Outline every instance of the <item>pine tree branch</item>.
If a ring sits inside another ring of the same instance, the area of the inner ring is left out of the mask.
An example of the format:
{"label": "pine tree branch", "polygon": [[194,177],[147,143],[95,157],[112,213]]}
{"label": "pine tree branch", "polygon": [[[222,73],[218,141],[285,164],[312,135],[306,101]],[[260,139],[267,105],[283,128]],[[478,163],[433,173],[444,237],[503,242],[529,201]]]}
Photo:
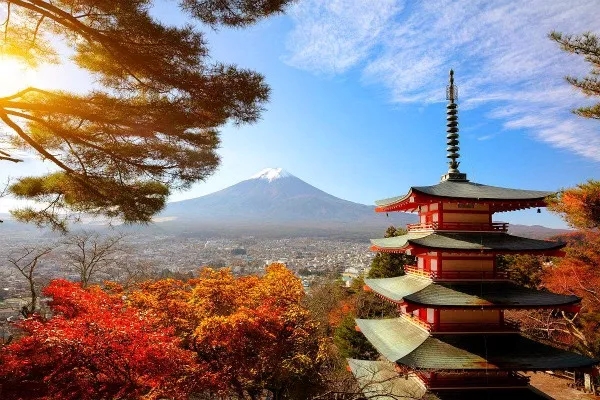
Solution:
{"label": "pine tree branch", "polygon": [[24,140],[41,154],[45,157],[50,160],[56,165],[65,171],[69,173],[74,173],[74,171],[51,154],[39,144],[23,131],[21,127],[9,118],[7,114],[4,110],[0,110],[0,118],[11,128]]}

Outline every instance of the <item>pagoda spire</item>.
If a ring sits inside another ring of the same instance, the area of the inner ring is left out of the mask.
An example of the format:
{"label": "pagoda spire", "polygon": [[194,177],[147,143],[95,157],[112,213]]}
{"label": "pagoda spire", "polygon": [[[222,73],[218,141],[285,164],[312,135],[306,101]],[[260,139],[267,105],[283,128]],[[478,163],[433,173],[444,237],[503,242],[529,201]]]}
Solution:
{"label": "pagoda spire", "polygon": [[442,181],[448,180],[455,181],[468,181],[466,174],[460,172],[458,168],[460,163],[457,159],[460,157],[459,151],[458,114],[457,105],[455,101],[458,97],[458,91],[454,83],[454,71],[450,69],[449,80],[449,84],[446,90],[446,97],[449,102],[447,108],[447,158],[450,159],[448,172],[442,176]]}

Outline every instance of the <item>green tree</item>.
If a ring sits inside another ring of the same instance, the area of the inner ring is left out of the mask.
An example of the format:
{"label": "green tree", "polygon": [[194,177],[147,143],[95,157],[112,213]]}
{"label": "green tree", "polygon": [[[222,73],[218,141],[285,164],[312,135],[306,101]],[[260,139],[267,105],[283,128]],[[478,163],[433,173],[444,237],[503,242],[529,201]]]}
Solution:
{"label": "green tree", "polygon": [[347,314],[342,320],[340,324],[336,329],[334,337],[334,342],[338,349],[340,355],[344,358],[350,358],[372,360],[376,360],[380,354],[377,351],[366,338],[364,335],[356,330],[355,316],[352,314]]}
{"label": "green tree", "polygon": [[543,263],[545,258],[543,256],[529,255],[498,255],[496,261],[499,270],[508,272],[511,280],[513,280],[519,284],[531,288],[539,288],[542,282],[542,278],[544,273],[544,268]]}
{"label": "green tree", "polygon": [[[9,189],[14,196],[43,202],[44,207],[13,210],[17,219],[65,231],[68,224],[63,211],[118,217],[127,222],[146,222],[164,206],[170,189],[184,189],[210,175],[220,161],[215,151],[219,144],[218,128],[227,123],[242,124],[256,122],[269,95],[269,89],[261,75],[252,71],[212,61],[203,34],[191,26],[177,27],[164,25],[150,15],[151,0],[55,0],[7,0],[0,5],[0,15],[7,16],[0,26],[0,51],[3,57],[9,57],[34,68],[42,64],[62,62],[57,48],[70,48],[72,61],[91,75],[95,86],[87,93],[72,93],[60,90],[50,91],[29,87],[0,99],[0,119],[9,133],[0,147],[0,160],[19,162],[12,150],[21,149],[34,153],[55,165],[56,171],[43,176],[20,178]],[[242,27],[282,10],[292,0],[178,0],[179,7],[190,16],[214,28],[220,25]]]}
{"label": "green tree", "polygon": [[397,317],[398,313],[395,305],[381,299],[372,292],[364,290],[364,281],[361,277],[354,280],[346,298],[338,302],[338,307],[330,312],[330,322],[334,327],[333,335],[334,343],[338,349],[340,356],[347,358],[354,358],[372,360],[376,359],[378,355],[377,351],[370,343],[362,333],[356,330],[355,318],[364,319],[376,319]]}
{"label": "green tree", "polygon": [[[563,50],[575,54],[582,55],[587,62],[591,64],[591,70],[590,75],[582,78],[567,76],[566,79],[570,84],[578,88],[585,94],[589,96],[600,96],[600,42],[598,37],[590,32],[579,35],[567,35],[557,32],[552,32],[549,37],[559,44]],[[575,109],[574,113],[585,118],[600,119],[600,102],[594,105]]]}
{"label": "green tree", "polygon": [[[373,260],[368,274],[368,278],[384,278],[404,275],[404,269],[405,265],[411,265],[414,261],[414,257],[403,254],[383,253],[377,253]],[[388,238],[391,237],[406,235],[406,230],[392,226],[389,226],[386,231],[384,237]]]}

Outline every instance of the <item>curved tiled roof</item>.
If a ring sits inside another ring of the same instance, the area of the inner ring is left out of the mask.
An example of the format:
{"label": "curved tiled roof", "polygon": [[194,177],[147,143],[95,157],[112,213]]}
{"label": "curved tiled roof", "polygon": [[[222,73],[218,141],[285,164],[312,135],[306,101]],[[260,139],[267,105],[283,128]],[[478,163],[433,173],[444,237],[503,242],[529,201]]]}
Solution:
{"label": "curved tiled roof", "polygon": [[378,239],[372,239],[371,242],[377,249],[386,250],[402,249],[410,244],[432,249],[453,250],[496,251],[506,251],[510,252],[515,251],[523,252],[532,251],[542,251],[555,250],[564,247],[564,243],[533,239],[515,236],[504,233],[456,233],[434,232],[423,232],[419,233],[409,233],[405,235],[394,237]]}
{"label": "curved tiled roof", "polygon": [[473,307],[508,308],[520,308],[543,307],[552,308],[571,305],[579,302],[580,298],[573,295],[562,295],[520,286],[512,282],[502,281],[458,282],[434,282],[425,278],[407,274],[407,275],[391,278],[365,279],[365,284],[375,292],[390,300],[398,302],[405,301],[426,307],[443,308],[469,308]]}
{"label": "curved tiled roof", "polygon": [[409,191],[406,195],[389,198],[376,201],[375,204],[381,207],[397,203],[406,199],[412,192],[416,192],[437,197],[477,200],[506,200],[504,201],[517,200],[530,201],[541,200],[555,192],[549,191],[543,191],[515,189],[491,186],[465,181],[453,181],[447,180],[431,186],[425,186],[411,187]]}
{"label": "curved tiled roof", "polygon": [[358,383],[360,390],[366,399],[388,400],[407,399],[434,400],[504,400],[508,399],[525,400],[549,400],[547,396],[531,390],[527,387],[519,388],[500,388],[496,386],[489,388],[453,388],[449,390],[434,390],[430,392],[426,392],[424,387],[413,374],[404,376],[395,371],[393,363],[382,361],[371,361],[348,359],[348,364]]}
{"label": "curved tiled roof", "polygon": [[433,283],[422,289],[411,294],[404,296],[404,300],[418,305],[444,308],[453,307],[482,307],[515,308],[546,307],[551,308],[576,304],[581,299],[573,295],[562,295],[544,291],[522,287],[512,282],[501,281],[499,282],[485,281],[464,283],[445,282]]}
{"label": "curved tiled roof", "polygon": [[432,281],[426,278],[409,274],[391,278],[365,279],[365,284],[375,292],[391,300],[400,302],[406,296],[422,290],[431,285]]}
{"label": "curved tiled roof", "polygon": [[532,371],[555,369],[566,369],[587,367],[597,364],[598,360],[543,344],[514,333],[492,334],[446,334],[433,336],[403,318],[380,320],[356,320],[360,330],[379,352],[389,360],[402,364],[414,369],[429,370],[509,370]]}
{"label": "curved tiled roof", "polygon": [[356,319],[356,323],[360,330],[380,353],[389,360],[393,362],[409,354],[420,346],[430,336],[428,332],[404,318],[394,318],[377,320],[365,319]]}
{"label": "curved tiled roof", "polygon": [[399,363],[418,369],[454,369],[458,370],[469,369],[479,370],[484,369],[515,370],[527,371],[557,369],[566,369],[588,367],[597,364],[597,360],[575,353],[566,351],[543,344],[517,334],[499,334],[443,335],[428,338],[423,344],[406,356],[395,361]]}

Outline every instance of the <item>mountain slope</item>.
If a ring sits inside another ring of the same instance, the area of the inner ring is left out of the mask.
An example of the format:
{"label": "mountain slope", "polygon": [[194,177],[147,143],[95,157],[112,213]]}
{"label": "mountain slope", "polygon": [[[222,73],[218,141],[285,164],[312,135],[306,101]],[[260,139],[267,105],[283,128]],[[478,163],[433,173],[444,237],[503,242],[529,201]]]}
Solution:
{"label": "mountain slope", "polygon": [[184,222],[188,224],[194,221],[198,223],[242,224],[255,223],[257,229],[262,225],[283,225],[322,228],[326,226],[339,227],[340,224],[362,226],[370,230],[375,227],[383,229],[391,224],[402,225],[416,221],[416,216],[402,213],[394,213],[388,217],[374,212],[374,207],[343,200],[314,187],[279,168],[264,170],[250,178],[220,191],[197,198],[168,204],[161,216],[176,218],[180,223]]}

